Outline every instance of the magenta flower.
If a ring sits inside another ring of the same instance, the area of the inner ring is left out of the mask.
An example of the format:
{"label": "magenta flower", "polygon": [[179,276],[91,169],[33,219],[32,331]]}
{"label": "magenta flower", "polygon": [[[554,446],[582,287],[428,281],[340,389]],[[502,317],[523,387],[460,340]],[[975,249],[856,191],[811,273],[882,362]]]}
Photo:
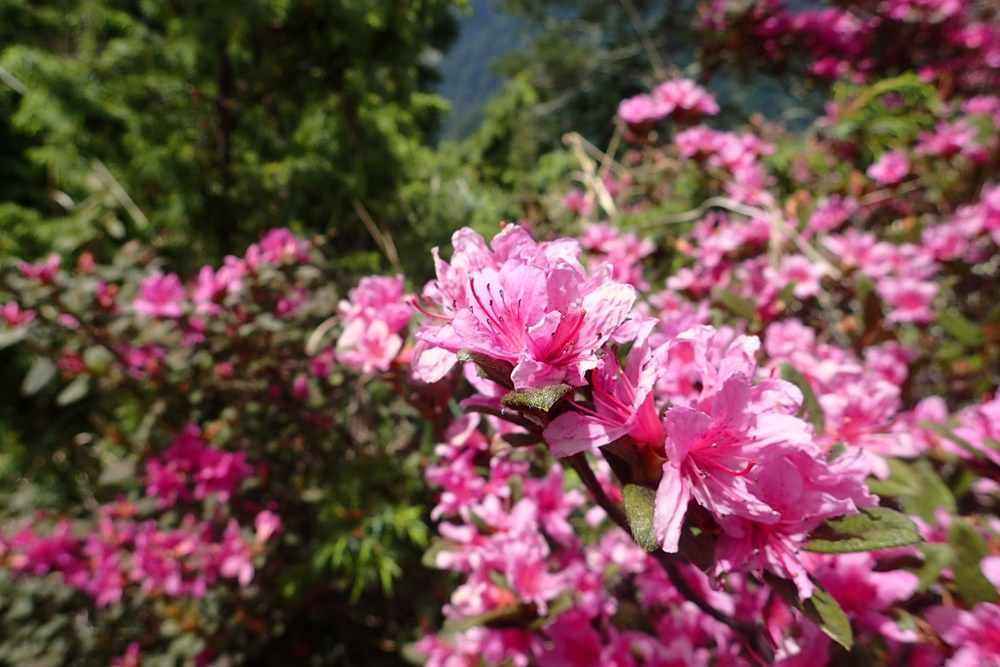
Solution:
{"label": "magenta flower", "polygon": [[133,302],[133,307],[136,314],[140,319],[165,318],[179,318],[184,316],[187,294],[180,280],[176,274],[165,275],[160,272],[155,272],[144,279]]}

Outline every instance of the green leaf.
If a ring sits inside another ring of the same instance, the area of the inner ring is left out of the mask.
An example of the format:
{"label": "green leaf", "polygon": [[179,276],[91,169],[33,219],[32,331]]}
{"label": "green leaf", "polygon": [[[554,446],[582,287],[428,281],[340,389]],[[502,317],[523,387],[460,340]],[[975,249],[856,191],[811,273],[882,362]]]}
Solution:
{"label": "green leaf", "polygon": [[23,394],[28,396],[36,394],[55,378],[58,372],[58,367],[52,360],[47,357],[37,357],[32,364],[22,384],[21,390]]}
{"label": "green leaf", "polygon": [[987,341],[982,327],[971,321],[955,309],[948,309],[937,312],[937,320],[948,334],[967,347],[980,347]]}
{"label": "green leaf", "polygon": [[88,373],[79,375],[61,390],[56,399],[56,404],[60,406],[65,406],[75,402],[86,396],[89,391],[89,383],[90,377]]}
{"label": "green leaf", "polygon": [[938,508],[944,508],[950,513],[955,513],[957,509],[956,501],[950,490],[938,474],[930,462],[926,460],[919,460],[913,463],[912,468],[918,479],[918,492],[902,498],[903,508],[908,514],[916,515],[928,522],[934,522]]}
{"label": "green leaf", "polygon": [[837,601],[814,579],[809,577],[814,586],[813,595],[806,600],[800,600],[795,586],[792,582],[765,571],[764,579],[787,603],[799,610],[833,640],[849,651],[853,645],[853,634],[849,620]]}
{"label": "green leaf", "polygon": [[134,461],[126,459],[122,459],[113,462],[104,468],[97,481],[100,486],[107,486],[123,487],[136,480],[136,465]]}
{"label": "green leaf", "polygon": [[916,544],[923,541],[914,522],[904,514],[888,508],[863,508],[859,514],[846,516],[826,522],[813,532],[810,540],[803,548],[808,551],[827,554],[860,552]]}
{"label": "green leaf", "polygon": [[962,517],[954,517],[949,528],[948,543],[954,550],[954,559],[952,565],[955,583],[960,595],[970,606],[983,602],[998,603],[998,591],[982,572],[980,564],[982,559],[991,553],[989,548],[982,536],[968,523]]}
{"label": "green leaf", "polygon": [[827,458],[826,456],[827,463],[832,463],[848,451],[848,446],[843,442],[836,442],[831,446],[827,452]]}
{"label": "green leaf", "polygon": [[839,604],[827,591],[821,588],[817,588],[809,599],[803,602],[802,609],[806,616],[818,624],[821,630],[831,638],[846,649],[850,650],[853,644],[853,634],[849,620]]}
{"label": "green leaf", "polygon": [[813,425],[817,433],[825,432],[823,411],[809,382],[801,372],[789,363],[782,363],[780,367],[781,377],[785,380],[794,384],[803,392],[803,403],[799,416],[808,415],[808,419]]}
{"label": "green leaf", "polygon": [[723,289],[715,291],[715,297],[719,304],[723,307],[744,320],[753,321],[757,318],[757,309],[756,302],[750,298],[738,295],[728,290]]}
{"label": "green leaf", "polygon": [[928,421],[921,421],[916,423],[916,426],[932,432],[943,438],[951,441],[958,445],[976,458],[981,459],[986,459],[985,454],[969,442],[953,433],[949,428],[941,424]]}
{"label": "green leaf", "polygon": [[890,474],[886,479],[869,478],[867,483],[871,492],[884,497],[892,497],[911,496],[920,493],[920,479],[910,466],[899,459],[891,458],[885,458]]}
{"label": "green leaf", "polygon": [[661,548],[655,533],[654,521],[655,491],[647,487],[631,484],[626,484],[623,489],[624,504],[630,527],[634,537],[639,546],[649,553]]}
{"label": "green leaf", "polygon": [[476,364],[480,376],[485,377],[510,390],[514,390],[514,385],[510,378],[515,367],[508,361],[494,358],[479,352],[468,350],[458,352],[457,357],[460,362],[470,361]]}
{"label": "green leaf", "polygon": [[113,354],[105,347],[101,345],[93,345],[84,349],[82,356],[84,362],[87,368],[99,374],[107,371],[114,359]]}
{"label": "green leaf", "polygon": [[947,544],[927,544],[917,547],[923,552],[925,557],[922,565],[916,572],[919,579],[919,591],[925,591],[938,580],[941,573],[954,559],[955,553],[952,547]]}
{"label": "green leaf", "polygon": [[563,398],[573,390],[573,386],[563,383],[557,383],[545,387],[516,390],[507,393],[501,400],[501,404],[505,407],[517,410],[535,410],[547,412]]}

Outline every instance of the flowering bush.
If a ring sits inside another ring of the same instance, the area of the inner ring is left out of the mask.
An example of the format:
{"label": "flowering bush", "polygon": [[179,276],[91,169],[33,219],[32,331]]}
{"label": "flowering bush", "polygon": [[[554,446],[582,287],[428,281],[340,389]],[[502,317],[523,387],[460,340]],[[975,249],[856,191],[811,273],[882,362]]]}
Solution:
{"label": "flowering bush", "polygon": [[[422,631],[366,616],[390,645],[412,637],[407,655],[430,666],[523,665],[984,664],[997,661],[1000,537],[996,498],[1000,480],[1000,309],[995,300],[1000,268],[1000,99],[984,92],[989,72],[971,66],[947,86],[941,75],[959,60],[991,56],[991,27],[978,4],[911,2],[877,13],[865,3],[794,15],[774,3],[709,3],[705,21],[719,36],[752,34],[774,62],[808,46],[814,74],[841,76],[823,117],[797,136],[767,123],[736,133],[704,124],[720,108],[708,90],[688,80],[663,81],[618,106],[618,137],[606,153],[581,156],[586,188],[555,199],[579,223],[579,240],[534,234],[528,221],[503,225],[488,239],[468,227],[454,232],[451,249],[433,250],[435,276],[421,288],[400,276],[367,276],[343,297],[329,280],[320,246],[282,230],[189,280],[163,271],[144,250],[128,246],[108,265],[84,253],[69,271],[60,256],[7,268],[0,342],[36,351],[21,390],[64,407],[84,406],[35,474],[53,474],[47,459],[71,456],[86,475],[70,482],[45,514],[10,507],[0,546],[10,588],[80,614],[94,630],[71,649],[126,664],[180,659],[203,664],[263,656],[371,657],[359,647],[331,649],[309,631],[317,623],[362,624],[356,604],[403,583],[400,618],[422,613]],[[921,62],[885,60],[880,30],[895,23],[948,38]],[[424,567],[452,574],[431,594],[409,556],[426,547]]]}

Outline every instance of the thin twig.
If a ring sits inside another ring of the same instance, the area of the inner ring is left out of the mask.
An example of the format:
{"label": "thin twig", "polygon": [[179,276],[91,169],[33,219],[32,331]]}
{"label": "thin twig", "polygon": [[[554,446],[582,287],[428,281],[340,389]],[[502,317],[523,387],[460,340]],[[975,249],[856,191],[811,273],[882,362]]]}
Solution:
{"label": "thin twig", "polygon": [[334,315],[323,322],[312,332],[307,340],[305,347],[305,352],[310,356],[314,356],[318,350],[319,346],[326,335],[337,323],[340,320]]}
{"label": "thin twig", "polygon": [[392,266],[394,270],[401,271],[402,267],[399,257],[394,244],[390,236],[378,228],[368,211],[360,201],[356,199],[351,199],[352,206],[375,241]]}
{"label": "thin twig", "polygon": [[148,225],[148,219],[123,187],[101,160],[96,158],[91,161],[91,166],[97,174],[99,178],[123,207],[127,210],[139,229],[145,229]]}
{"label": "thin twig", "polygon": [[596,196],[601,206],[610,218],[617,218],[618,210],[614,201],[602,179],[598,177],[594,162],[587,154],[582,143],[583,139],[577,132],[571,132],[563,136],[563,141],[570,146],[584,170],[584,181],[587,186]]}
{"label": "thin twig", "polygon": [[661,81],[667,78],[668,74],[667,69],[654,45],[650,36],[645,27],[643,19],[641,15],[631,0],[618,0],[627,14],[647,55],[656,78]]}
{"label": "thin twig", "polygon": [[20,94],[23,95],[28,92],[28,88],[14,75],[6,69],[0,66],[0,79],[14,90]]}
{"label": "thin twig", "polygon": [[695,209],[651,221],[641,225],[640,229],[669,224],[678,224],[697,220],[712,208],[719,208],[731,211],[748,217],[764,219],[793,243],[805,255],[815,262],[826,264],[831,276],[838,280],[842,278],[842,272],[806,241],[797,230],[792,229],[778,212],[746,205],[727,197],[717,196],[706,199]]}

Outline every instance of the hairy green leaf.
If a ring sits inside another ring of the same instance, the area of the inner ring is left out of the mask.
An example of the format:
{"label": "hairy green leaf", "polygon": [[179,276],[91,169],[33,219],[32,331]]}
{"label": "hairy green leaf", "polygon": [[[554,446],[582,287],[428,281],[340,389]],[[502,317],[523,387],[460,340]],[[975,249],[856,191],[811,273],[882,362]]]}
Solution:
{"label": "hairy green leaf", "polygon": [[906,515],[888,508],[863,508],[859,514],[851,515],[828,521],[813,532],[812,538],[803,548],[808,551],[831,554],[858,552],[916,544],[923,541],[916,526]]}
{"label": "hairy green leaf", "polygon": [[661,547],[655,535],[654,521],[655,491],[647,487],[631,484],[626,484],[623,489],[623,493],[625,509],[633,535],[636,541],[646,552],[654,552]]}
{"label": "hairy green leaf", "polygon": [[517,410],[536,410],[544,412],[548,412],[562,399],[573,390],[573,386],[563,383],[557,383],[545,387],[514,390],[505,395],[501,400],[501,404],[505,407]]}

